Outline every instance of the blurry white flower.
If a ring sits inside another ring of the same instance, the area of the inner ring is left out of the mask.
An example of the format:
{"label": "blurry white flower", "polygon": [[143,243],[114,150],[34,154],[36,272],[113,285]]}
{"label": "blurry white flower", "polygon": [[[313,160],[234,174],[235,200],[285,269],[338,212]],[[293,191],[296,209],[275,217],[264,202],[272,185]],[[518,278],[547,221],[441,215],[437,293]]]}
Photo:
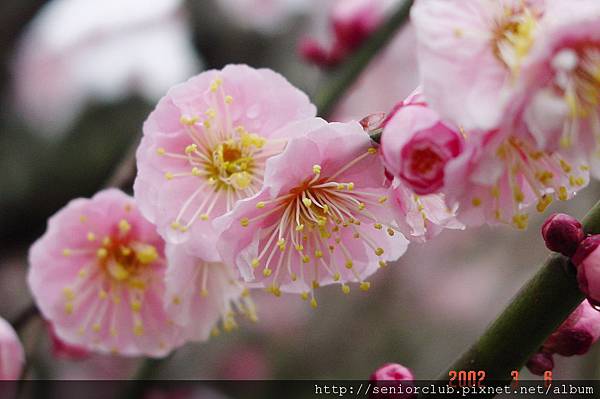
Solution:
{"label": "blurry white flower", "polygon": [[32,22],[17,51],[13,65],[16,101],[19,112],[39,131],[53,133],[64,131],[90,100],[113,101],[134,92],[152,101],[156,100],[173,84],[185,79],[199,69],[200,63],[194,53],[191,41],[191,33],[184,18],[181,0],[54,0],[44,7]]}
{"label": "blurry white flower", "polygon": [[264,33],[270,33],[282,28],[289,19],[295,15],[299,15],[308,11],[311,6],[319,4],[314,0],[217,0],[217,4],[221,7],[223,11],[242,27],[247,28],[254,29]]}

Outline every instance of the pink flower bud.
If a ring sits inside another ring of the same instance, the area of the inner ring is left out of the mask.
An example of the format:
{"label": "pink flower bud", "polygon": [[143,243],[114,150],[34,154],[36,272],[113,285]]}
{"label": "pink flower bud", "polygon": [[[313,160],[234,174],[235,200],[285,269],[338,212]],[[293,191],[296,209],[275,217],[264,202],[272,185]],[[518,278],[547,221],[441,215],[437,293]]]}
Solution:
{"label": "pink flower bud", "polygon": [[542,226],[542,235],[545,241],[547,248],[555,252],[563,254],[565,256],[570,257],[574,255],[580,242],[585,238],[585,234],[579,221],[568,215],[559,213],[557,214],[551,214]]}
{"label": "pink flower bud", "polygon": [[[399,395],[396,391],[396,393],[389,392],[386,388],[397,387],[397,381],[413,381],[414,377],[412,373],[408,368],[396,363],[385,363],[370,376],[370,381],[376,384],[379,393],[370,395],[372,399],[407,399],[417,397],[413,394],[405,394]],[[411,384],[402,384],[406,386]]]}
{"label": "pink flower bud", "polygon": [[24,350],[14,329],[7,321],[0,317],[0,381],[9,380],[17,380],[21,375],[25,359]]}
{"label": "pink flower bud", "polygon": [[438,192],[444,184],[445,167],[448,162],[458,156],[462,148],[462,138],[459,132],[451,128],[442,122],[436,112],[427,107],[420,95],[414,95],[409,102],[404,101],[404,106],[400,107],[385,125],[381,141],[383,156],[388,170],[393,174],[398,177],[417,194],[424,195]]}
{"label": "pink flower bud", "polygon": [[526,366],[532,374],[543,376],[546,371],[551,371],[554,367],[554,363],[552,354],[547,352],[538,352],[531,357],[527,363]]}
{"label": "pink flower bud", "polygon": [[563,323],[546,341],[543,346],[544,351],[565,356],[582,355],[588,352],[592,344],[596,342],[600,337],[600,313],[593,308],[588,301],[584,301],[575,310]]}
{"label": "pink flower bud", "polygon": [[300,41],[298,48],[298,52],[301,57],[308,62],[316,65],[320,67],[331,67],[331,61],[329,52],[325,49],[315,40],[311,38],[305,38]]}
{"label": "pink flower bud", "polygon": [[593,235],[583,240],[580,244],[572,258],[572,262],[577,266],[577,277],[581,291],[585,294],[590,302],[594,305],[600,304],[600,252],[597,247],[600,245],[600,235]]}

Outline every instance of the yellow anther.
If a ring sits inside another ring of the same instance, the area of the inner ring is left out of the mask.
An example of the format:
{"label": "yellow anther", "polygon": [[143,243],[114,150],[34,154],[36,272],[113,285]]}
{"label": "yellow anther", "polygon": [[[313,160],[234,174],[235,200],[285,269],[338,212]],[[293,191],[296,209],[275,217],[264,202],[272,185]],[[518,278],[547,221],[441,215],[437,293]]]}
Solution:
{"label": "yellow anther", "polygon": [[370,282],[365,282],[367,281],[360,283],[360,288],[361,290],[366,292],[367,291],[370,289]]}
{"label": "yellow anther", "polygon": [[315,298],[312,298],[310,302],[310,306],[313,308],[317,308],[318,304]]}
{"label": "yellow anther", "polygon": [[209,215],[206,213],[202,213],[204,214],[199,215],[200,220],[205,221],[209,220]]}
{"label": "yellow anther", "polygon": [[172,303],[175,305],[177,305],[181,304],[181,299],[178,295],[174,295],[172,299]]}
{"label": "yellow anther", "polygon": [[203,121],[203,125],[206,129],[210,129],[211,125],[210,121],[209,120],[205,120]]}
{"label": "yellow anther", "polygon": [[221,85],[222,84],[222,80],[220,78],[216,78],[211,84],[210,87],[210,91],[212,92],[216,92]]}
{"label": "yellow anther", "polygon": [[319,165],[313,165],[313,168],[312,169],[314,174],[319,175],[321,172],[321,166]]}
{"label": "yellow anther", "polygon": [[122,246],[120,249],[120,251],[123,256],[127,256],[131,254],[132,250],[128,247]]}
{"label": "yellow anther", "polygon": [[570,173],[572,169],[571,165],[565,161],[561,159],[560,161],[560,165],[562,169],[565,173]]}
{"label": "yellow anther", "polygon": [[482,201],[480,198],[476,197],[474,198],[473,198],[471,202],[474,207],[479,207],[481,205]]}
{"label": "yellow anther", "polygon": [[311,286],[312,284],[312,288],[315,289],[319,288],[320,286],[319,282],[317,280],[313,280]]}
{"label": "yellow anther", "polygon": [[226,95],[224,99],[225,103],[227,104],[231,104],[233,101],[233,97],[230,95]]}
{"label": "yellow anther", "polygon": [[245,217],[240,220],[240,223],[242,227],[247,227],[249,224],[249,219]]}
{"label": "yellow anther", "polygon": [[129,222],[125,219],[121,219],[119,222],[118,227],[121,233],[125,234],[129,232],[131,230],[131,226]]}
{"label": "yellow anther", "polygon": [[393,236],[395,235],[395,231],[391,228],[389,228],[388,227],[387,232],[389,236]]}
{"label": "yellow anther", "polygon": [[347,269],[351,269],[353,267],[353,263],[352,260],[347,260],[345,264],[345,266]]}
{"label": "yellow anther", "polygon": [[360,202],[358,205],[358,209],[361,211],[365,209],[366,205],[364,203]]}
{"label": "yellow anther", "polygon": [[85,278],[88,274],[87,270],[84,268],[83,268],[78,272],[78,276],[81,278]]}
{"label": "yellow anther", "polygon": [[91,242],[91,241],[95,241],[96,237],[94,233],[92,232],[88,232],[87,235],[87,240]]}
{"label": "yellow anther", "polygon": [[73,290],[71,288],[67,287],[66,287],[64,288],[63,289],[63,293],[66,299],[66,300],[71,301],[75,298],[75,294]]}
{"label": "yellow anther", "polygon": [[210,333],[212,337],[216,337],[220,335],[220,331],[218,327],[216,326],[215,326],[211,329],[211,333]]}
{"label": "yellow anther", "polygon": [[137,336],[141,336],[144,334],[144,330],[142,325],[140,324],[136,324],[133,329],[133,333]]}
{"label": "yellow anther", "polygon": [[206,115],[210,118],[215,118],[216,116],[216,111],[212,108],[208,108],[205,112]]}
{"label": "yellow anther", "polygon": [[388,198],[387,196],[382,196],[378,198],[378,202],[382,204],[386,202]]}
{"label": "yellow anther", "polygon": [[157,155],[161,156],[165,155],[166,151],[164,148],[160,147],[159,149],[158,147],[156,151]]}
{"label": "yellow anther", "polygon": [[185,153],[189,155],[197,151],[197,145],[193,143],[194,144],[187,145],[185,149]]}
{"label": "yellow anther", "polygon": [[108,295],[106,291],[102,289],[101,288],[98,292],[98,296],[100,300],[106,299]]}
{"label": "yellow anther", "polygon": [[207,289],[202,289],[200,292],[200,296],[206,298],[204,297],[208,297],[209,293]]}
{"label": "yellow anther", "polygon": [[342,284],[341,287],[343,293],[347,295],[348,294],[350,293],[350,287],[346,284]]}
{"label": "yellow anther", "polygon": [[261,201],[256,204],[256,208],[261,209],[265,207],[265,202]]}
{"label": "yellow anther", "polygon": [[304,250],[304,246],[301,244],[297,244],[296,246],[295,244],[295,249],[300,252]]}
{"label": "yellow anther", "polygon": [[387,264],[387,262],[383,260],[381,260],[377,263],[379,263],[379,267],[385,267]]}
{"label": "yellow anther", "polygon": [[259,266],[260,262],[258,258],[254,258],[253,260],[252,258],[251,265],[253,268],[257,268]]}
{"label": "yellow anther", "polygon": [[65,303],[65,312],[68,314],[72,314],[73,312],[73,303],[69,302],[67,303]]}
{"label": "yellow anther", "polygon": [[309,294],[308,292],[303,292],[299,295],[301,295],[301,299],[304,300],[308,300]]}
{"label": "yellow anther", "polygon": [[323,257],[323,252],[320,250],[315,250],[314,256],[318,259]]}
{"label": "yellow anther", "polygon": [[298,232],[303,231],[304,227],[304,224],[300,224],[296,226],[295,228],[296,232],[297,230]]}
{"label": "yellow anther", "polygon": [[303,197],[302,202],[306,207],[311,207],[312,203],[312,201],[308,198],[304,198]]}
{"label": "yellow anther", "polygon": [[122,265],[116,262],[110,262],[108,266],[108,270],[109,272],[112,277],[119,281],[123,281],[129,277],[129,271]]}
{"label": "yellow anther", "polygon": [[375,229],[380,230],[383,228],[382,224],[378,223],[376,223],[373,225]]}
{"label": "yellow anther", "polygon": [[79,218],[80,222],[82,223],[86,223],[87,219],[88,218],[84,215],[81,215]]}
{"label": "yellow anther", "polygon": [[263,276],[265,277],[269,277],[272,273],[272,269],[266,268],[264,269],[263,270]]}
{"label": "yellow anther", "polygon": [[184,125],[192,126],[193,125],[197,122],[199,118],[196,116],[192,117],[183,115],[180,118],[180,123]]}
{"label": "yellow anther", "polygon": [[172,180],[173,178],[173,174],[170,172],[165,172],[164,176],[166,180]]}
{"label": "yellow anther", "polygon": [[292,272],[290,275],[290,279],[293,281],[296,281],[297,280],[297,276],[296,274]]}
{"label": "yellow anther", "polygon": [[379,247],[375,249],[375,253],[378,257],[379,256],[383,255],[384,251],[383,248]]}
{"label": "yellow anther", "polygon": [[491,193],[492,197],[497,198],[499,197],[500,193],[499,187],[495,186],[493,188],[492,186]]}
{"label": "yellow anther", "polygon": [[341,274],[338,272],[336,272],[333,276],[333,280],[335,281],[339,281],[341,278]]}
{"label": "yellow anther", "polygon": [[70,249],[66,248],[62,251],[63,256],[67,257],[70,256],[71,256],[72,252]]}
{"label": "yellow anther", "polygon": [[351,182],[347,184],[347,189],[351,191],[354,189],[354,184],[355,183]]}
{"label": "yellow anther", "polygon": [[524,214],[517,214],[513,216],[513,223],[517,228],[522,230],[527,228],[528,222],[528,215]]}
{"label": "yellow anther", "polygon": [[310,263],[310,257],[308,255],[304,255],[302,258],[302,262],[305,263]]}
{"label": "yellow anther", "polygon": [[141,301],[137,300],[132,300],[130,304],[132,312],[139,312],[141,309],[142,305]]}
{"label": "yellow anther", "polygon": [[519,203],[523,202],[524,198],[524,196],[523,192],[519,189],[518,188],[514,190],[514,197],[515,201]]}
{"label": "yellow anther", "polygon": [[102,244],[105,246],[107,246],[111,244],[111,242],[112,242],[110,237],[106,236],[105,236],[102,241]]}
{"label": "yellow anther", "polygon": [[151,245],[148,245],[145,247],[140,251],[136,251],[136,256],[139,262],[143,264],[149,264],[155,261],[158,257],[158,253],[155,247]]}
{"label": "yellow anther", "polygon": [[327,204],[324,204],[322,210],[323,208],[323,212],[326,214],[330,213],[329,212],[329,208]]}
{"label": "yellow anther", "polygon": [[107,249],[103,248],[99,248],[96,254],[98,258],[102,259],[107,257],[108,256],[108,252]]}
{"label": "yellow anther", "polygon": [[566,201],[568,198],[568,192],[566,188],[567,187],[561,186],[559,189],[558,194],[559,200],[564,201]]}
{"label": "yellow anther", "polygon": [[377,149],[373,147],[371,147],[366,151],[370,154],[375,154],[377,153]]}
{"label": "yellow anther", "polygon": [[92,328],[93,332],[94,332],[98,333],[101,329],[101,325],[98,323],[94,323],[92,326]]}
{"label": "yellow anther", "polygon": [[548,195],[543,195],[539,200],[536,206],[537,211],[541,213],[545,211],[547,207],[551,204],[553,200],[552,196]]}

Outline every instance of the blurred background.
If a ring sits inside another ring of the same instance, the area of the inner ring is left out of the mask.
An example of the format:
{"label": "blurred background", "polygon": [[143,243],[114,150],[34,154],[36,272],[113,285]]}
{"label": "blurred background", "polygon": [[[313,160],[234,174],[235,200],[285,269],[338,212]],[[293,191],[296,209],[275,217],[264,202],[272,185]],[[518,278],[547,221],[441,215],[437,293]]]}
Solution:
{"label": "blurred background", "polygon": [[[238,62],[276,70],[311,95],[328,79],[328,73],[301,57],[297,46],[308,37],[327,49],[333,42],[332,18],[346,15],[355,7],[379,1],[340,0],[2,0],[0,10],[0,315],[12,321],[32,301],[25,283],[28,245],[44,232],[46,219],[73,197],[91,196],[107,179],[140,136],[143,120],[168,87],[204,70]],[[157,377],[170,379],[364,379],[384,362],[398,362],[410,368],[418,379],[432,379],[479,336],[547,255],[539,231],[544,216],[536,217],[524,233],[501,227],[445,232],[429,243],[412,245],[403,259],[376,274],[368,294],[355,290],[346,296],[337,288],[322,288],[318,308],[313,310],[297,296],[274,297],[260,291],[253,295],[259,309],[259,323],[242,322],[239,329],[201,344],[187,344],[168,360]],[[418,84],[413,32],[407,26],[399,32],[387,48],[373,61],[332,113],[332,120],[359,119],[371,113],[387,111]],[[27,352],[37,365],[26,370],[29,378],[70,379],[118,379],[130,377],[140,360],[94,355],[71,361],[52,352],[52,341],[39,319],[22,331]],[[600,379],[600,351],[597,347],[584,357],[556,358],[555,379]],[[581,218],[600,196],[600,186],[594,182],[569,203],[553,204],[549,212],[563,211]],[[381,0],[380,12],[387,13],[397,0]]]}

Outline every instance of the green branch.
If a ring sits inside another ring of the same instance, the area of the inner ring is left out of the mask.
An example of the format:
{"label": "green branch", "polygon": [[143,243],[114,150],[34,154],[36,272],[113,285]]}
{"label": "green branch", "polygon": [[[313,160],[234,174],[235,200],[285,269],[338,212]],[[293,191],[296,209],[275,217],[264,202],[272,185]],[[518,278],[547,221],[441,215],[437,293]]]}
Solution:
{"label": "green branch", "polygon": [[[508,306],[488,328],[481,337],[442,374],[437,378],[448,381],[449,370],[485,370],[487,380],[511,380],[511,371],[521,369],[530,357],[536,352],[546,339],[585,298],[578,288],[575,273],[568,259],[560,255],[551,255],[538,272],[525,284]],[[600,233],[600,201],[587,214],[583,221],[585,233],[596,234]]]}
{"label": "green branch", "polygon": [[325,117],[329,114],[337,103],[371,61],[386,45],[394,36],[398,30],[408,19],[413,0],[405,0],[391,16],[370,36],[368,40],[339,67],[335,69],[328,75],[326,84],[321,87],[315,96],[314,101],[319,111],[320,116]]}

